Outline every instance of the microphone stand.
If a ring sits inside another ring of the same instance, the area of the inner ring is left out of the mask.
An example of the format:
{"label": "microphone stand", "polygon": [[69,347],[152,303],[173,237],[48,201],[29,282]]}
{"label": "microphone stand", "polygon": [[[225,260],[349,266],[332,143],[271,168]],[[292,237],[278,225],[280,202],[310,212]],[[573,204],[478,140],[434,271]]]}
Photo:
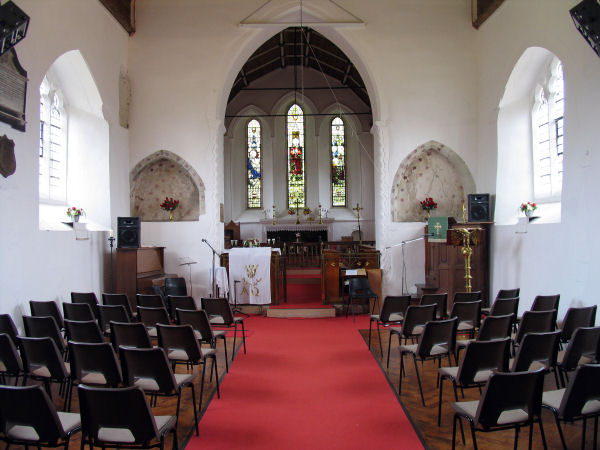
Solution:
{"label": "microphone stand", "polygon": [[216,251],[210,244],[207,240],[203,238],[202,241],[203,242],[210,248],[213,254],[212,255],[212,297],[215,298],[215,256],[217,256],[221,257],[221,254]]}
{"label": "microphone stand", "polygon": [[386,250],[392,248],[399,246],[403,247],[402,248],[402,274],[401,278],[402,286],[402,295],[406,295],[405,294],[407,290],[406,275],[405,251],[405,246],[406,244],[414,242],[425,239],[427,237],[434,236],[434,233],[428,233],[412,239],[402,241],[398,244],[393,245],[385,248]]}
{"label": "microphone stand", "polygon": [[190,296],[193,296],[193,289],[191,273],[191,265],[198,263],[194,261],[190,261],[188,262],[187,262],[179,264],[179,266],[182,266],[187,265],[189,270],[189,274],[190,292]]}

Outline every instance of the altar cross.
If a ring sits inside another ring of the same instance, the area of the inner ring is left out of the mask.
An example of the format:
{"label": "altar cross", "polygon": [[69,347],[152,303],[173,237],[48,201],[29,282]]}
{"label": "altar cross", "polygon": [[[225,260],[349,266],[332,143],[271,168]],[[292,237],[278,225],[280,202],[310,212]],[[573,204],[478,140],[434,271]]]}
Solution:
{"label": "altar cross", "polygon": [[440,234],[440,230],[442,227],[442,226],[438,221],[435,226],[434,224],[434,227],[436,231],[436,236],[439,236]]}
{"label": "altar cross", "polygon": [[358,202],[355,208],[352,209],[357,212],[357,220],[359,236],[359,240],[362,241],[362,234],[360,226],[360,211],[364,209],[365,208],[360,207],[359,204]]}

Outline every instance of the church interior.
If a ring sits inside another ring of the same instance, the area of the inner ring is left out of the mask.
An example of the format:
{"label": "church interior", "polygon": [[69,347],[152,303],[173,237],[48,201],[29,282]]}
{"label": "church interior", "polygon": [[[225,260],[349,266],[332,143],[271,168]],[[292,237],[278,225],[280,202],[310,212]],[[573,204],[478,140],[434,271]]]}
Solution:
{"label": "church interior", "polygon": [[[501,291],[518,288],[515,320],[535,308],[536,297],[557,295],[552,326],[560,330],[571,310],[593,310],[592,329],[599,300],[593,274],[600,271],[594,252],[600,244],[594,237],[600,180],[593,175],[600,166],[598,112],[600,101],[600,28],[586,38],[574,10],[600,18],[598,0],[173,0],[2,0],[0,16],[15,5],[30,21],[0,57],[0,203],[6,208],[0,219],[3,242],[0,257],[0,315],[10,315],[20,336],[30,336],[24,316],[35,315],[30,301],[53,301],[61,312],[75,293],[126,294],[130,312],[140,305],[135,294],[165,293],[167,280],[178,279],[199,309],[206,299],[226,297],[248,332],[248,355],[238,327],[225,332],[230,364],[215,363],[224,384],[220,400],[210,373],[203,408],[227,398],[226,381],[252,352],[262,326],[274,333],[287,333],[264,320],[301,317],[344,321],[368,356],[390,386],[392,416],[399,403],[414,445],[447,449],[453,429],[449,386],[442,429],[432,424],[437,410],[425,412],[420,403],[437,406],[436,369],[407,362],[405,377],[394,333],[410,358],[410,338],[377,315],[389,297],[409,297],[412,306],[424,295],[446,293],[448,301],[436,317],[450,323],[457,294],[477,292],[480,309],[473,334]],[[183,405],[186,430],[179,435],[180,447],[220,446],[194,443],[192,407]],[[562,445],[551,415],[543,417],[550,448]],[[359,280],[369,280],[371,295],[352,297]],[[582,423],[576,423],[567,442],[578,446]],[[203,430],[215,421],[209,406],[199,422]],[[546,390],[560,386],[557,373],[546,376]],[[217,338],[208,359],[227,350]],[[503,448],[503,437],[490,440],[491,448]],[[179,321],[172,307],[170,321]],[[535,445],[543,445],[536,430]]]}

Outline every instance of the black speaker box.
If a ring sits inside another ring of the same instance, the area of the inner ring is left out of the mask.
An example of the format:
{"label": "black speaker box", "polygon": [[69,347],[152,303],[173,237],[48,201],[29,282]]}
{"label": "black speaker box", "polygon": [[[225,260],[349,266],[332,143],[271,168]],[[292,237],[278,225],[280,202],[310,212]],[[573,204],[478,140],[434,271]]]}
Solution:
{"label": "black speaker box", "polygon": [[570,10],[570,14],[577,29],[596,53],[600,57],[600,3],[596,0],[584,0]]}
{"label": "black speaker box", "polygon": [[468,194],[468,222],[489,222],[491,218],[490,211],[491,211],[490,204],[490,194]]}
{"label": "black speaker box", "polygon": [[139,248],[140,244],[140,217],[117,217],[117,248]]}

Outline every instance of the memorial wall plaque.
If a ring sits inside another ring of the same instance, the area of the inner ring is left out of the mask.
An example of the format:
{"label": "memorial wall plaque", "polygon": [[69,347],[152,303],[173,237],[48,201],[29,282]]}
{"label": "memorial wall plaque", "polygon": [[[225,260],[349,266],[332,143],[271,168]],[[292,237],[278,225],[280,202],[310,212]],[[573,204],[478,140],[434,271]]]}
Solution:
{"label": "memorial wall plaque", "polygon": [[0,121],[10,124],[14,128],[21,131],[25,131],[25,126],[26,122],[25,117],[27,78],[27,73],[22,67],[19,62],[15,51],[13,49],[0,56]]}

